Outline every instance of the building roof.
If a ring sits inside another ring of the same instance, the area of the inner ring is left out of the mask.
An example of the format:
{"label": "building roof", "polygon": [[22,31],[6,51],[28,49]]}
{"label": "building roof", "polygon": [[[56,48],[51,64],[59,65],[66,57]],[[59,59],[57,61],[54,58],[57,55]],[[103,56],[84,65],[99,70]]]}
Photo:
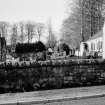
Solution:
{"label": "building roof", "polygon": [[99,38],[100,37],[102,37],[103,33],[104,32],[100,31],[99,32],[94,35],[95,36],[90,37],[87,41],[88,41]]}

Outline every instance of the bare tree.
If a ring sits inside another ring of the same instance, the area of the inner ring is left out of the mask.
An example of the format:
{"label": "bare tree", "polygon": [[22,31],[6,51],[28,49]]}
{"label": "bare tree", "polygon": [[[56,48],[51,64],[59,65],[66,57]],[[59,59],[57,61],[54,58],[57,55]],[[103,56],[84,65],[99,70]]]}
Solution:
{"label": "bare tree", "polygon": [[102,6],[101,11],[102,9],[102,15],[105,20],[105,0],[102,0]]}
{"label": "bare tree", "polygon": [[25,24],[27,34],[28,40],[28,42],[29,44],[32,40],[34,33],[35,24],[30,22],[28,22],[27,24],[26,22],[26,26]]}
{"label": "bare tree", "polygon": [[25,38],[24,27],[25,29],[24,25],[25,24],[21,22],[19,25],[20,27],[20,42],[23,43]]}
{"label": "bare tree", "polygon": [[54,48],[56,45],[57,41],[55,37],[53,29],[52,30],[51,20],[49,20],[48,27],[48,34],[47,47]]}
{"label": "bare tree", "polygon": [[17,42],[18,36],[17,29],[17,25],[15,23],[12,27],[11,32],[11,45],[14,45],[15,46]]}
{"label": "bare tree", "polygon": [[7,33],[8,34],[7,30],[8,32],[9,23],[3,21],[1,22],[0,23],[0,37],[5,37],[5,38],[7,42],[8,37]]}
{"label": "bare tree", "polygon": [[62,27],[62,36],[65,38],[66,42],[68,41],[72,43],[72,41],[76,44],[72,44],[76,46],[82,41],[86,41],[89,37],[94,35],[96,32],[100,31],[103,25],[103,19],[101,14],[101,10],[102,4],[101,0],[74,0],[73,3],[73,5],[71,9],[71,13],[69,14],[68,18],[64,20]]}
{"label": "bare tree", "polygon": [[38,41],[40,41],[41,36],[43,35],[44,29],[44,24],[40,23],[36,23],[36,33],[38,37]]}

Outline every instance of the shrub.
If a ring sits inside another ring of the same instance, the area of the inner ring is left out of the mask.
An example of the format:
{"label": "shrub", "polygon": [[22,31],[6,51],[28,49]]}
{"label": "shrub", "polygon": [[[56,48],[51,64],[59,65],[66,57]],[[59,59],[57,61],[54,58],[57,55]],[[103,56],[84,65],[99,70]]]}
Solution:
{"label": "shrub", "polygon": [[69,47],[66,43],[63,43],[59,45],[61,51],[65,51],[67,56],[68,55],[69,55],[70,48]]}
{"label": "shrub", "polygon": [[30,53],[35,52],[35,53],[45,51],[46,49],[45,45],[40,41],[39,41],[35,43],[26,43],[22,44],[18,43],[16,46],[15,52],[18,54],[26,53]]}

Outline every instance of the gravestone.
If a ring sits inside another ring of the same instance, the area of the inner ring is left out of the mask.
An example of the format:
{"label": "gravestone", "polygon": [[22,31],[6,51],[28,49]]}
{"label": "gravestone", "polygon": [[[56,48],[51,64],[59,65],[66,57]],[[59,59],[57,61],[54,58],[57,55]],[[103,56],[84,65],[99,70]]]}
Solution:
{"label": "gravestone", "polygon": [[6,41],[4,37],[0,37],[0,62],[2,62],[6,61]]}

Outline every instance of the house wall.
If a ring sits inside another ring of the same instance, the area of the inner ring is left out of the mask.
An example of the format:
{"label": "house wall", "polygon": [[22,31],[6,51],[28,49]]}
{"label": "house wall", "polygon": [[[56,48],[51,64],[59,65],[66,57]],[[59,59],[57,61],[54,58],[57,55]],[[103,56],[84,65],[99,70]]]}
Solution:
{"label": "house wall", "polygon": [[[103,49],[103,38],[101,37],[100,37],[86,41],[85,43],[89,44],[88,45],[88,49],[89,53],[94,52],[98,52],[102,53]],[[81,41],[80,48],[79,56],[83,56],[84,49],[84,45],[83,44],[84,42],[82,42]]]}
{"label": "house wall", "polygon": [[100,38],[92,39],[92,40],[85,42],[88,44],[89,52],[93,51],[94,52],[102,52],[102,44],[103,42],[102,37],[98,37]]}

